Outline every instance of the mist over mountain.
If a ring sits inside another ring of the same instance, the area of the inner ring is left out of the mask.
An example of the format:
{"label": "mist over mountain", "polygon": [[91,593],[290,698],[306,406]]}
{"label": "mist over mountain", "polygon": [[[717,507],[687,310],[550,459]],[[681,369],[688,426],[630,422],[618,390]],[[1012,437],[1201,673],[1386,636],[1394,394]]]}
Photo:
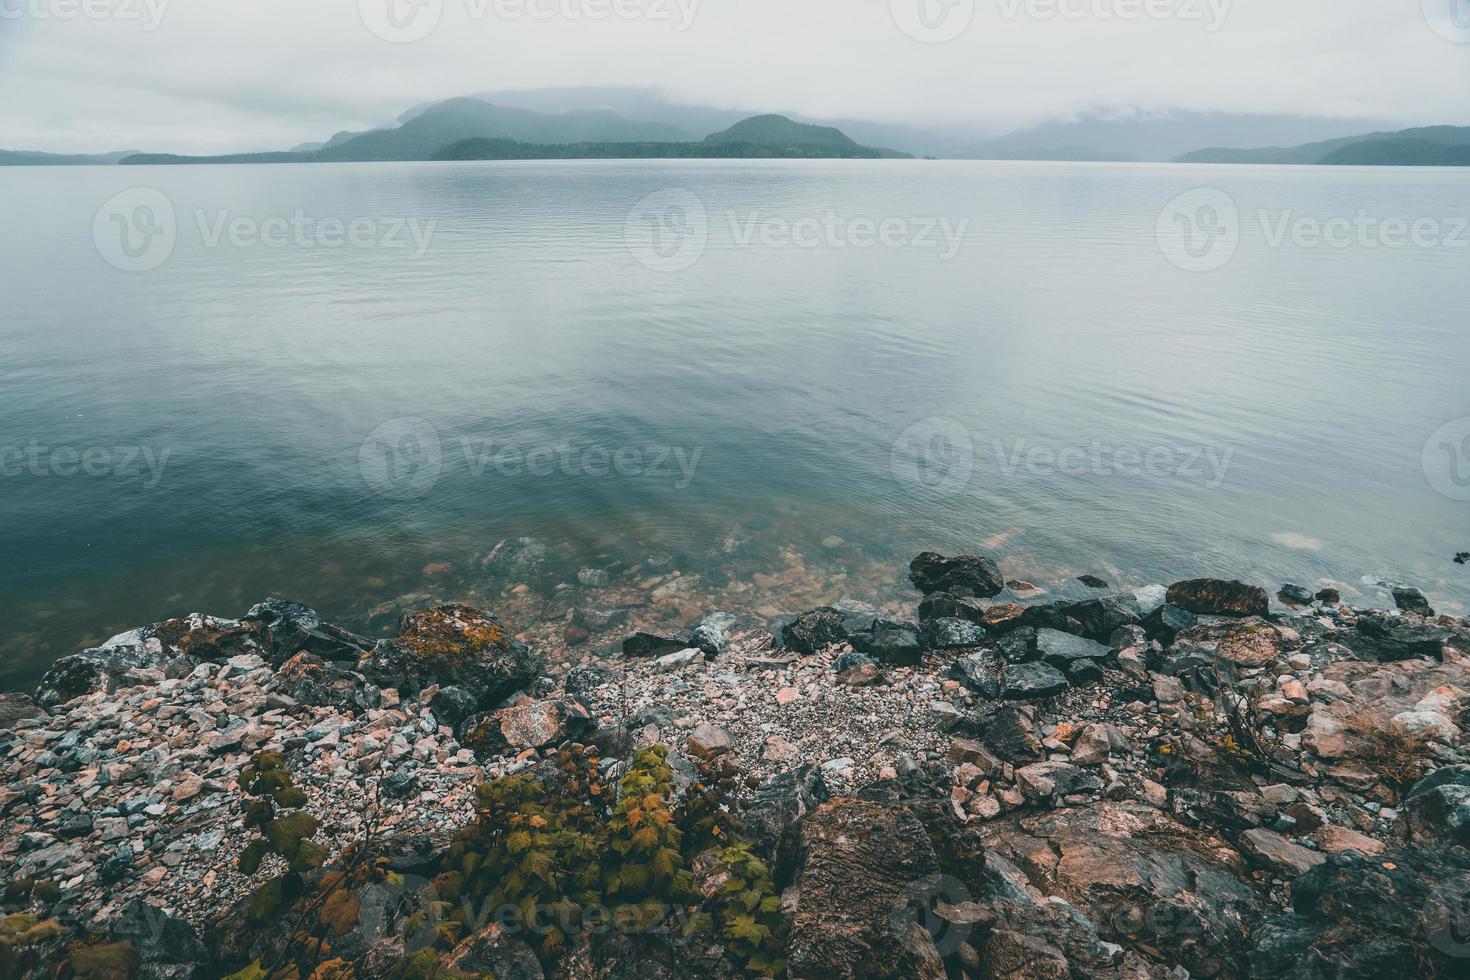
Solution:
{"label": "mist over mountain", "polygon": [[18,151],[0,150],[0,166],[76,166],[113,165],[130,156],[137,154],[138,150],[115,151],[103,154],[58,154],[35,151]]}
{"label": "mist over mountain", "polygon": [[1236,149],[1216,147],[1196,150],[1178,157],[1178,163],[1201,163],[1312,165],[1464,166],[1470,158],[1470,127],[1436,126],[1415,128],[1393,132],[1374,132],[1300,145]]}

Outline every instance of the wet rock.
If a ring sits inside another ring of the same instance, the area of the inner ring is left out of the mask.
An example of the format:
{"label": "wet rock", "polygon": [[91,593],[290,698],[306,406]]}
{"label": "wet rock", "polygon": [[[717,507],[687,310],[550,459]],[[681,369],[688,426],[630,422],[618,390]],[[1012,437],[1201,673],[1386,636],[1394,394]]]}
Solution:
{"label": "wet rock", "polygon": [[477,711],[479,706],[475,697],[468,691],[461,687],[450,686],[441,688],[429,702],[429,706],[437,720],[457,731],[461,723]]}
{"label": "wet rock", "polygon": [[317,612],[300,603],[272,597],[252,607],[243,618],[242,622],[258,622],[268,629],[266,644],[271,662],[278,664],[300,652],[307,652],[329,660],[355,662],[374,645],[373,641],[322,621]]}
{"label": "wet rock", "polygon": [[1311,605],[1314,599],[1313,593],[1308,589],[1302,586],[1288,583],[1283,585],[1278,593],[1278,598],[1288,604],[1300,606]]}
{"label": "wet rock", "polygon": [[917,589],[926,595],[941,592],[957,596],[991,597],[999,594],[1006,586],[995,561],[987,557],[968,555],[945,557],[936,553],[929,552],[920,555],[911,562],[909,577]]}
{"label": "wet rock", "polygon": [[879,619],[872,622],[867,628],[852,634],[849,640],[854,649],[870,656],[880,663],[892,666],[915,666],[921,661],[924,649],[919,629],[907,623],[898,623]]}
{"label": "wet rock", "polygon": [[845,642],[848,638],[844,615],[832,607],[823,607],[803,614],[782,629],[781,634],[784,647],[803,655],[813,654],[830,646]]}
{"label": "wet rock", "polygon": [[522,537],[500,541],[486,554],[478,559],[478,564],[490,576],[510,582],[526,582],[541,576],[545,570],[548,553],[546,545],[534,538]]}
{"label": "wet rock", "polygon": [[115,942],[131,942],[138,953],[142,964],[134,975],[141,980],[203,980],[210,975],[208,967],[208,952],[196,932],[186,921],[141,900],[135,900],[127,905],[109,929],[109,938]]}
{"label": "wet rock", "polygon": [[490,976],[502,980],[541,980],[545,974],[534,952],[522,938],[509,934],[500,924],[492,923],[458,944],[441,961],[441,967],[457,976]]}
{"label": "wet rock", "polygon": [[1011,706],[1004,706],[991,711],[979,720],[984,744],[1004,761],[1016,764],[1039,760],[1043,754],[1043,747],[1035,731],[1035,724],[1025,710]]}
{"label": "wet rock", "polygon": [[480,707],[489,708],[536,679],[543,666],[527,647],[509,635],[496,617],[462,605],[447,605],[405,615],[397,639],[380,641],[359,665],[362,673],[380,687],[393,687],[409,697],[432,685],[458,686],[470,693]]}
{"label": "wet rock", "polygon": [[939,651],[977,647],[986,641],[988,634],[981,626],[961,619],[942,618],[926,622],[927,631],[926,638],[928,648]]}
{"label": "wet rock", "polygon": [[1397,608],[1404,611],[1427,617],[1433,617],[1435,614],[1427,599],[1419,589],[1406,586],[1400,586],[1392,588],[1392,594]]}
{"label": "wet rock", "polygon": [[989,699],[998,698],[1000,693],[1000,674],[1005,663],[995,651],[982,651],[961,658],[952,663],[948,672],[950,677],[960,681],[972,690]]}
{"label": "wet rock", "polygon": [[1228,669],[1264,667],[1277,662],[1284,654],[1282,633],[1270,623],[1258,617],[1234,620],[1224,620],[1199,625],[1180,633],[1168,650],[1162,670],[1167,674],[1183,675],[1198,667],[1224,666]]}
{"label": "wet rock", "polygon": [[638,631],[626,637],[621,644],[624,656],[631,658],[654,658],[682,651],[691,647],[689,640],[676,636],[669,636],[642,631]]}
{"label": "wet rock", "polygon": [[1082,659],[1073,662],[1067,666],[1066,673],[1069,683],[1075,687],[1085,687],[1103,682],[1105,678],[1105,673],[1102,667],[1095,661],[1088,659]]}
{"label": "wet rock", "polygon": [[752,794],[741,810],[741,818],[754,851],[769,864],[773,864],[784,836],[795,830],[807,816],[829,800],[829,794],[820,766],[804,765],[773,777]]}
{"label": "wet rock", "polygon": [[1339,590],[1332,588],[1324,588],[1316,593],[1317,600],[1325,604],[1332,605],[1336,605],[1341,603],[1341,596]]}
{"label": "wet rock", "polygon": [[1080,625],[1080,635],[1099,641],[1107,641],[1121,627],[1140,623],[1143,617],[1138,602],[1130,593],[1108,596],[1067,604],[1063,610],[1066,616]]}
{"label": "wet rock", "polygon": [[627,622],[629,613],[626,608],[608,609],[590,606],[583,606],[572,609],[570,623],[588,631],[602,631],[623,625]]}
{"label": "wet rock", "polygon": [[163,680],[163,668],[173,658],[161,641],[142,630],[135,630],[112,638],[101,646],[59,659],[45,672],[33,700],[42,707],[49,709],[95,691],[112,691],[118,688]]}
{"label": "wet rock", "polygon": [[1143,623],[1148,637],[1167,645],[1172,644],[1178,634],[1198,625],[1198,617],[1181,607],[1169,604],[1165,604],[1146,618]]}
{"label": "wet rock", "polygon": [[1065,691],[1068,686],[1067,678],[1054,667],[1044,663],[1008,664],[1001,674],[1001,697],[1007,700],[1028,700],[1052,697]]}
{"label": "wet rock", "polygon": [[507,744],[513,749],[540,748],[577,740],[591,732],[594,726],[591,716],[579,703],[567,700],[549,700],[514,706],[495,713],[494,718]]}
{"label": "wet rock", "polygon": [[1252,828],[1242,833],[1240,841],[1243,851],[1274,872],[1292,877],[1302,874],[1326,860],[1325,855],[1291,842],[1279,834],[1265,828]]}
{"label": "wet rock", "polygon": [[907,808],[853,799],[838,799],[822,805],[802,824],[795,882],[785,902],[789,928],[788,962],[792,976],[834,978],[922,977],[937,980],[945,975],[928,933],[910,934],[894,928],[895,913],[906,909],[912,889],[939,874],[939,864],[922,823]]}
{"label": "wet rock", "polygon": [[0,693],[0,733],[14,728],[17,722],[29,719],[47,717],[47,712],[33,701],[30,696],[20,693]]}
{"label": "wet rock", "polygon": [[1099,642],[1051,629],[1038,629],[1036,636],[1036,648],[1043,662],[1064,671],[1074,663],[1081,660],[1099,661],[1109,656],[1110,650]]}
{"label": "wet rock", "polygon": [[883,678],[882,668],[874,658],[864,653],[853,652],[842,655],[834,663],[834,669],[837,674],[839,683],[849,686],[858,687],[879,683]]}
{"label": "wet rock", "polygon": [[420,783],[416,774],[410,771],[393,773],[383,778],[379,784],[384,795],[390,799],[405,799],[419,792]]}
{"label": "wet rock", "polygon": [[1307,980],[1329,977],[1345,980],[1409,980],[1417,977],[1464,976],[1463,937],[1465,901],[1470,894],[1470,859],[1463,848],[1394,850],[1370,858],[1351,851],[1332,855],[1293,882],[1291,912],[1274,914],[1257,929],[1250,957],[1251,976]]}
{"label": "wet rock", "polygon": [[707,723],[701,723],[691,732],[687,745],[689,754],[699,759],[710,760],[720,756],[730,754],[734,749],[733,741],[728,731],[723,728]]}
{"label": "wet rock", "polygon": [[1240,879],[1244,870],[1231,860],[1233,853],[1220,839],[1193,832],[1147,806],[1099,801],[1084,807],[1053,810],[1040,814],[1024,814],[984,825],[984,836],[994,864],[1004,860],[1026,872],[1026,883],[1050,897],[1071,903],[1096,926],[1102,938],[1152,951],[1167,950],[1166,960],[1202,977],[1241,977],[1240,961],[1248,945],[1251,927],[1259,915],[1259,901],[1254,890]]}
{"label": "wet rock", "polygon": [[1264,589],[1241,582],[1212,579],[1196,579],[1176,583],[1168,588],[1167,602],[1196,614],[1263,617],[1269,614],[1269,599]]}
{"label": "wet rock", "polygon": [[1461,656],[1470,655],[1470,631],[1428,624],[1402,616],[1379,614],[1370,614],[1357,617],[1355,631],[1341,635],[1341,642],[1360,657],[1385,663],[1415,659],[1444,660],[1446,648],[1452,648]]}
{"label": "wet rock", "polygon": [[1462,764],[1440,768],[1414,785],[1405,796],[1402,806],[1411,839],[1417,843],[1451,843],[1470,844],[1470,766]]}
{"label": "wet rock", "polygon": [[297,703],[315,707],[333,708],[362,712],[378,707],[381,702],[381,692],[361,674],[347,670],[312,654],[302,652],[287,660],[277,671],[281,692]]}
{"label": "wet rock", "polygon": [[1110,587],[1106,580],[1094,575],[1088,574],[1078,576],[1078,581],[1089,588],[1098,589],[1106,589]]}
{"label": "wet rock", "polygon": [[569,670],[565,676],[563,688],[570,695],[581,695],[595,690],[606,685],[618,682],[623,675],[622,671],[610,665],[584,664]]}
{"label": "wet rock", "polygon": [[1028,799],[1035,801],[1048,801],[1056,797],[1097,791],[1103,787],[1102,781],[1094,774],[1080,767],[1066,763],[1053,761],[1037,763],[1016,770],[1016,783]]}

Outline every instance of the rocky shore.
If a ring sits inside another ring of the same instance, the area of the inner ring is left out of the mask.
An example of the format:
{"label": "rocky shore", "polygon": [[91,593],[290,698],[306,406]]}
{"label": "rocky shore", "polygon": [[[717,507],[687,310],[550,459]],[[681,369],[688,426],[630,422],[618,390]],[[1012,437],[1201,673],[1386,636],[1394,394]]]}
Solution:
{"label": "rocky shore", "polygon": [[[33,695],[0,695],[0,864],[7,882],[0,922],[0,976],[354,976],[632,977],[783,973],[799,977],[1470,977],[1470,621],[1437,615],[1417,589],[1393,587],[1394,610],[1352,608],[1333,591],[1199,579],[1122,591],[1088,575],[1078,595],[1057,599],[1006,579],[996,559],[923,554],[908,566],[908,608],[849,597],[773,628],[721,610],[690,610],[680,629],[607,601],[616,594],[591,581],[565,619],[576,650],[543,657],[492,613],[453,604],[404,611],[391,639],[374,640],[325,623],[308,607],[272,598],[235,620],[198,614],[138,629],[55,663]],[[710,786],[722,783],[718,819],[770,876],[771,903],[758,886],[721,890],[748,867],[725,845],[687,856],[693,892],[672,906],[715,915],[720,928],[567,929],[567,943],[547,950],[540,934],[494,917],[415,941],[425,910],[441,915],[448,874],[463,879],[464,830],[492,838],[493,786],[554,785],[570,753],[596,767],[589,780],[623,786],[612,818],[626,820],[627,782],[643,760],[671,778],[638,812],[667,812],[689,842]],[[279,757],[291,791],[281,805],[306,813],[325,860],[301,871],[311,890],[274,919],[251,918],[250,903],[265,874],[240,866],[253,832],[239,775],[265,754]],[[337,911],[352,906],[310,971],[290,944],[312,893]],[[719,917],[725,893],[751,895],[750,920]],[[369,900],[392,880],[392,902]],[[666,746],[666,763],[638,752]]]}

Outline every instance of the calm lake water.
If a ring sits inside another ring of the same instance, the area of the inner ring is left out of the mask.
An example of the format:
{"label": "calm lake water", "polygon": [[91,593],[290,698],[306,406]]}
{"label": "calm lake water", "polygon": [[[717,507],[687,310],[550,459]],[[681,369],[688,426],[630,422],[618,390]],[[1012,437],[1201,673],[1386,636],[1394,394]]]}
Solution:
{"label": "calm lake water", "polygon": [[919,548],[990,548],[1010,575],[1044,584],[1091,571],[1132,586],[1203,573],[1312,585],[1335,581],[1376,601],[1372,578],[1417,583],[1445,611],[1466,610],[1470,570],[1450,560],[1470,546],[1469,173],[1441,170],[819,161],[0,169],[0,685],[30,684],[49,660],[122,629],[193,609],[235,616],[269,593],[296,597],[357,626],[373,606],[410,592],[473,593],[479,555],[507,536],[535,536],[566,564],[633,568],[650,553],[718,581],[723,542],[743,541],[737,576],[796,557],[828,577],[877,559],[897,569]]}

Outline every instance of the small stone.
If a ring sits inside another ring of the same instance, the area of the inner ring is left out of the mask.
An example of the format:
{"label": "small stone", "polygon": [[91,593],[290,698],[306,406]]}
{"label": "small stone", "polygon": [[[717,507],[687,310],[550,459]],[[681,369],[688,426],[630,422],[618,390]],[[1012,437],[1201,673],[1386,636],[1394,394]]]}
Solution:
{"label": "small stone", "polygon": [[724,729],[708,723],[699,723],[690,735],[688,743],[688,750],[691,755],[701,759],[709,760],[721,755],[728,754],[733,751],[733,744],[730,734]]}

